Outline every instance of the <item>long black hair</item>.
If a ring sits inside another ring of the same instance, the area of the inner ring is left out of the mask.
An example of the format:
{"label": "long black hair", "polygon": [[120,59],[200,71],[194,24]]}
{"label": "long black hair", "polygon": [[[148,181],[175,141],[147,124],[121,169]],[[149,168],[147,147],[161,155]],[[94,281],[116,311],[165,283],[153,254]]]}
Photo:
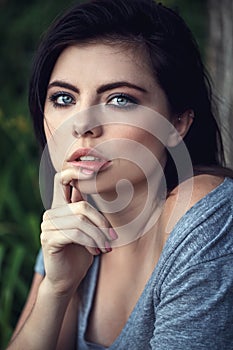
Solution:
{"label": "long black hair", "polygon": [[[34,124],[35,132],[42,146],[46,144],[43,122],[44,115],[43,111],[49,79],[57,59],[63,50],[70,45],[94,41],[104,40],[111,44],[118,42],[133,45],[140,45],[146,50],[151,62],[155,78],[165,93],[173,113],[181,114],[188,109],[194,110],[195,119],[184,140],[189,152],[194,168],[204,169],[216,169],[223,165],[224,157],[221,137],[218,126],[212,111],[212,96],[210,83],[201,59],[198,47],[191,32],[181,17],[174,11],[152,0],[92,0],[84,3],[75,5],[55,20],[44,37],[35,56],[30,83],[29,98],[29,105]],[[169,183],[168,187],[172,187],[176,182],[175,169],[169,157],[165,171]]]}

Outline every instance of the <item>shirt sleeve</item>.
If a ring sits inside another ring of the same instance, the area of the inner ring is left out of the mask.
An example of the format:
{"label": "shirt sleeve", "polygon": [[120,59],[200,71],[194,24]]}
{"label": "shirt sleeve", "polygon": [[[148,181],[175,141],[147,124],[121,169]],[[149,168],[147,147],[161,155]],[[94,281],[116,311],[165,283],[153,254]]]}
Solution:
{"label": "shirt sleeve", "polygon": [[44,263],[42,249],[40,249],[37,256],[34,268],[34,271],[42,275],[43,277],[45,274],[45,272]]}
{"label": "shirt sleeve", "polygon": [[182,350],[187,349],[198,350],[202,349],[209,350],[217,350],[221,349],[228,350],[233,350],[233,253],[221,257],[192,266],[187,269],[174,278],[161,289],[160,301],[155,308],[156,319],[153,337],[150,342],[151,349],[156,350]]}

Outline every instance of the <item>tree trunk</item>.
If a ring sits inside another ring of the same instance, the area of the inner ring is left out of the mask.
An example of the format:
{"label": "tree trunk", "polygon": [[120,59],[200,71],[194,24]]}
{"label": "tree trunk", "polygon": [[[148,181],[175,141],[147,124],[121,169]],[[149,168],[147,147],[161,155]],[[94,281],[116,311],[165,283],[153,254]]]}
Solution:
{"label": "tree trunk", "polygon": [[215,95],[218,97],[217,102],[219,117],[225,150],[225,154],[227,165],[233,167],[233,0],[208,0],[209,22],[209,46],[207,55],[207,59],[209,67],[209,70],[213,79],[213,86]]}

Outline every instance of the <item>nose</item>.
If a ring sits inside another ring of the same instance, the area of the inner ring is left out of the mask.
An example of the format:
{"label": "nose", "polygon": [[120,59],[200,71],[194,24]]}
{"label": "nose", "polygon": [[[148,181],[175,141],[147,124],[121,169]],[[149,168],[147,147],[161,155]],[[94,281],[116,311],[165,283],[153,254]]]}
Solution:
{"label": "nose", "polygon": [[103,131],[103,127],[102,127],[101,123],[96,116],[96,114],[91,111],[83,113],[73,120],[72,131],[73,136],[77,138],[84,137],[90,137],[95,138],[101,136]]}
{"label": "nose", "polygon": [[102,134],[102,128],[100,125],[92,128],[87,129],[85,128],[80,128],[80,126],[78,122],[75,122],[73,126],[73,133],[72,131],[73,136],[77,138],[84,137],[91,137],[95,138],[101,136]]}

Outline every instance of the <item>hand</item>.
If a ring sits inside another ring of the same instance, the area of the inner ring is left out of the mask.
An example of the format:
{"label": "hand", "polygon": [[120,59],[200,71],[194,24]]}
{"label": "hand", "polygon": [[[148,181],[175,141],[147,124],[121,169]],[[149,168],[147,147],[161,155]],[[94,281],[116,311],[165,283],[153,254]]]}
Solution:
{"label": "hand", "polygon": [[86,274],[93,261],[93,256],[99,254],[100,252],[105,253],[111,251],[110,246],[110,241],[114,239],[111,228],[109,231],[109,224],[105,217],[94,208],[88,202],[84,201],[77,187],[71,187],[72,182],[77,184],[77,180],[87,179],[87,174],[83,175],[77,168],[69,168],[55,175],[54,184],[54,194],[52,208],[44,213],[43,220],[41,227],[41,240],[43,251],[46,274],[46,278],[56,293],[74,293],[82,279]]}

